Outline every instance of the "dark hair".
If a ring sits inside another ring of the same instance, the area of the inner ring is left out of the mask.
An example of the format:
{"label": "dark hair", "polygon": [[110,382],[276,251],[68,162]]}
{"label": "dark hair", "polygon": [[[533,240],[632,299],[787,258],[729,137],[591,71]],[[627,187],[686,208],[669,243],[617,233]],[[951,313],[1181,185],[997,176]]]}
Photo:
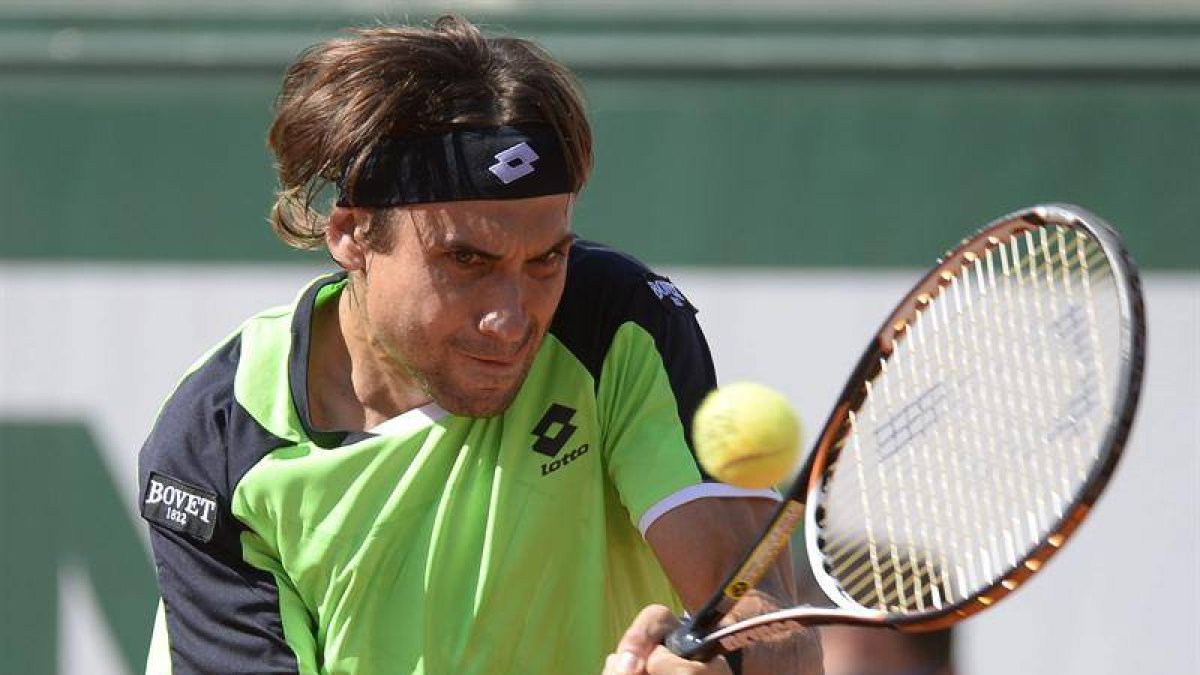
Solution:
{"label": "dark hair", "polygon": [[350,38],[325,41],[306,49],[286,71],[267,143],[276,158],[279,188],[270,219],[274,231],[287,245],[307,249],[318,248],[323,241],[327,217],[312,207],[315,199],[328,186],[341,179],[352,189],[365,161],[377,144],[389,137],[408,134],[444,132],[456,127],[517,126],[524,124],[548,124],[557,130],[568,167],[572,192],[579,192],[587,181],[592,165],[592,140],[579,85],[571,73],[534,43],[511,37],[486,37],[465,18],[450,15],[439,18],[431,27],[373,27],[353,30]]}

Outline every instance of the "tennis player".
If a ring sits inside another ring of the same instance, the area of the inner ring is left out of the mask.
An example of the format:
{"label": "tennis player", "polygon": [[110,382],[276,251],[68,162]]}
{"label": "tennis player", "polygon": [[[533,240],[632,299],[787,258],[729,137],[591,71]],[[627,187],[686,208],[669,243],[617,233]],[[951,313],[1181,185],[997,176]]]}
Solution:
{"label": "tennis player", "polygon": [[[281,187],[271,219],[276,233],[291,246],[326,249],[341,271],[315,279],[292,303],[251,318],[197,363],[166,402],[140,456],[141,512],[148,522],[162,596],[148,673],[509,673],[562,675],[597,673],[608,664],[612,673],[722,672],[726,664],[690,665],[623,635],[645,605],[695,606],[704,601],[772,512],[774,496],[707,481],[689,451],[688,423],[702,395],[715,386],[713,366],[691,304],[671,283],[620,252],[576,239],[570,228],[572,208],[592,165],[591,135],[577,86],[569,72],[532,44],[518,39],[486,39],[466,20],[446,16],[430,28],[371,28],[307,49],[287,71],[270,134]],[[803,632],[787,643],[747,654],[746,674],[820,673],[820,650],[812,634]],[[744,603],[744,614],[790,604],[793,580],[784,566]],[[631,634],[661,637],[641,619]],[[335,195],[327,208],[317,201],[328,186]]]}

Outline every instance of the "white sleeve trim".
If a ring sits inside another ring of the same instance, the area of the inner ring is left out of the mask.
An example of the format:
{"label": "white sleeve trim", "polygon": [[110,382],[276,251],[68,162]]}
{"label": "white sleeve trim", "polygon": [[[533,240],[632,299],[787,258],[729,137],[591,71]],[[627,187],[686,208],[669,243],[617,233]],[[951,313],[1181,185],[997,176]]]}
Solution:
{"label": "white sleeve trim", "polygon": [[664,514],[678,507],[701,498],[766,498],[777,502],[782,501],[782,496],[774,489],[748,489],[717,482],[707,482],[686,487],[657,502],[644,513],[639,521],[638,527],[643,537],[651,525]]}

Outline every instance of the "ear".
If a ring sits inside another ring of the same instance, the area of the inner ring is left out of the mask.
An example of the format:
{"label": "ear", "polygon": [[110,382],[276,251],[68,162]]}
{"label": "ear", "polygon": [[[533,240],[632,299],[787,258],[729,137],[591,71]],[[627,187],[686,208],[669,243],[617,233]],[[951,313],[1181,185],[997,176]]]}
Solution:
{"label": "ear", "polygon": [[335,206],[330,213],[325,233],[325,242],[332,258],[346,271],[364,271],[366,266],[367,248],[361,232],[366,228],[369,216],[365,209]]}

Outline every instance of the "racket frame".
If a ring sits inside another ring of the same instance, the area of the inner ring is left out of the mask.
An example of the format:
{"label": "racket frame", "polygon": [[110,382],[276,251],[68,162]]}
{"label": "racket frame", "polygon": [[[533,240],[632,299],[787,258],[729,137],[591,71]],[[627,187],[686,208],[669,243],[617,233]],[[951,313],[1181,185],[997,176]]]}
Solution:
{"label": "racket frame", "polygon": [[[1145,313],[1138,271],[1116,232],[1106,222],[1081,207],[1068,204],[1048,204],[1021,209],[993,221],[946,253],[896,306],[858,362],[802,468],[760,538],[710,601],[665,640],[666,647],[686,658],[706,660],[806,626],[840,624],[894,627],[907,632],[922,632],[944,628],[985,610],[1021,586],[1060,550],[1094,506],[1113,473],[1129,436],[1141,390],[1146,344]],[[823,559],[817,542],[823,474],[841,451],[838,442],[848,437],[850,412],[859,410],[867,396],[867,383],[875,379],[916,316],[966,266],[977,264],[986,252],[1015,235],[1049,225],[1061,225],[1086,232],[1103,251],[1111,269],[1118,298],[1120,335],[1118,388],[1112,405],[1117,417],[1109,423],[1096,462],[1051,534],[992,583],[966,598],[935,609],[909,614],[895,614],[863,607],[846,595],[819,562]],[[812,572],[833,608],[799,607],[768,613],[718,629],[720,621],[744,594],[754,587],[786,547],[795,526],[802,518],[805,522],[805,550]]]}

